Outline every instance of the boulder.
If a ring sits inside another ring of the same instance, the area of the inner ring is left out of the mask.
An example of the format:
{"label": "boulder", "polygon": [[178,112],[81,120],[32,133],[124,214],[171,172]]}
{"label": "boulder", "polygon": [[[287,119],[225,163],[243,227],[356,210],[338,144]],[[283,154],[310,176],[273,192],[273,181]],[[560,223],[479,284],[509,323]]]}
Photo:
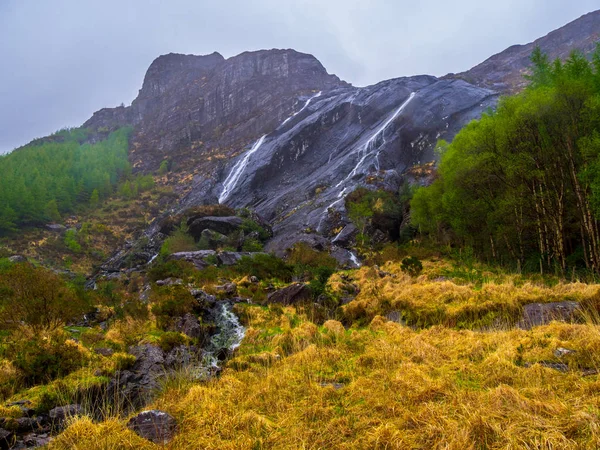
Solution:
{"label": "boulder", "polygon": [[185,334],[191,338],[200,338],[204,336],[203,329],[198,319],[192,313],[188,313],[176,320],[175,326],[175,330]]}
{"label": "boulder", "polygon": [[19,263],[25,263],[27,262],[27,258],[25,256],[21,255],[14,255],[8,258],[8,260],[12,263],[18,264]]}
{"label": "boulder", "polygon": [[179,285],[183,285],[183,281],[184,280],[180,279],[166,278],[168,279],[161,280],[157,280],[156,283],[157,286],[164,286]]}
{"label": "boulder", "polygon": [[177,424],[175,420],[172,416],[165,412],[157,410],[144,411],[133,417],[128,422],[127,427],[140,436],[156,444],[167,444],[175,435],[177,428]]}
{"label": "boulder", "polygon": [[49,418],[53,424],[60,424],[69,418],[81,415],[82,411],[81,405],[77,404],[72,404],[64,406],[57,407],[49,411]]}
{"label": "boulder", "polygon": [[10,449],[13,445],[14,444],[15,436],[13,432],[0,428],[0,449],[3,450],[7,449],[6,450]]}
{"label": "boulder", "polygon": [[204,229],[200,234],[200,239],[210,247],[212,248],[216,248],[226,243],[227,239],[225,235],[209,229]]}
{"label": "boulder", "polygon": [[255,252],[220,252],[217,256],[219,266],[220,265],[229,266],[234,265],[238,262],[244,257],[253,257],[260,254],[265,255],[267,253]]}
{"label": "boulder", "polygon": [[47,224],[46,227],[49,231],[60,233],[66,230],[66,228],[64,225],[60,224]]}
{"label": "boulder", "polygon": [[204,303],[208,303],[210,305],[214,304],[216,301],[216,297],[207,293],[202,290],[198,289],[190,289],[190,293],[202,307]]}
{"label": "boulder", "polygon": [[312,294],[308,285],[301,283],[295,283],[278,290],[268,295],[268,301],[271,303],[279,303],[285,305],[291,305],[306,301],[311,298]]}
{"label": "boulder", "polygon": [[97,348],[93,351],[98,354],[102,356],[108,357],[114,354],[114,350],[110,348]]}
{"label": "boulder", "polygon": [[523,312],[521,319],[517,322],[517,327],[523,329],[528,330],[536,326],[544,325],[553,321],[572,322],[577,321],[582,309],[579,303],[572,301],[566,301],[562,302],[536,303],[524,305]]}
{"label": "boulder", "polygon": [[216,217],[208,216],[210,217],[205,217],[194,219],[188,224],[189,228],[189,232],[196,240],[200,239],[201,235],[204,230],[210,230],[224,235],[228,235],[238,230],[241,226],[243,222],[241,218],[236,216]]}
{"label": "boulder", "polygon": [[198,250],[200,251],[186,252],[180,252],[172,254],[167,258],[170,260],[180,260],[189,262],[193,263],[196,268],[200,270],[205,268],[214,263],[210,260],[216,257],[216,252],[213,250]]}

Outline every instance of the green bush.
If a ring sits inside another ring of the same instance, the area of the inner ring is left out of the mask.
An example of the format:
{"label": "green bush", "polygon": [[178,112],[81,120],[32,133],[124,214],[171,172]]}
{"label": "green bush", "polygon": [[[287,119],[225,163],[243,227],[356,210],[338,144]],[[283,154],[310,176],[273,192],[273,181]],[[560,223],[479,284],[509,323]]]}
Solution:
{"label": "green bush", "polygon": [[269,279],[273,278],[287,282],[291,281],[293,273],[293,268],[291,267],[282,260],[270,254],[258,254],[251,257],[245,256],[234,266],[234,270],[241,275],[254,276],[260,279]]}
{"label": "green bush", "polygon": [[66,375],[73,371],[82,367],[89,361],[90,354],[80,345],[69,339],[67,335],[61,332],[43,335],[39,335],[16,340],[7,348],[8,354],[14,362],[15,367],[19,370],[26,384],[35,384],[44,383]]}
{"label": "green bush", "polygon": [[420,260],[413,256],[402,259],[401,270],[406,273],[413,277],[416,277],[422,272],[423,266]]}
{"label": "green bush", "polygon": [[166,352],[170,351],[174,348],[183,345],[187,344],[187,339],[182,333],[169,331],[168,332],[162,333],[158,339],[158,343],[162,350]]}
{"label": "green bush", "polygon": [[155,290],[152,295],[153,304],[151,308],[152,312],[156,317],[157,325],[160,329],[167,329],[170,325],[173,319],[184,315],[193,311],[197,303],[194,298],[184,286],[175,285]]}

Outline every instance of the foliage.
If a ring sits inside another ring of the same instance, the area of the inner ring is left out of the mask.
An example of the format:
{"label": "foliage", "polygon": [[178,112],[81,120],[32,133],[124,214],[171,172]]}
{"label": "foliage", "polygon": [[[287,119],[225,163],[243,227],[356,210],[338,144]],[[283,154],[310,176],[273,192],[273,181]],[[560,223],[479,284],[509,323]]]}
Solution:
{"label": "foliage", "polygon": [[186,287],[177,285],[174,285],[154,290],[151,299],[153,303],[151,310],[156,317],[156,321],[158,328],[166,330],[172,322],[172,321],[193,311],[197,303]]}
{"label": "foliage", "polygon": [[90,353],[82,346],[69,338],[65,333],[57,331],[47,334],[37,334],[13,341],[5,352],[12,359],[22,378],[26,384],[31,384],[47,382],[60,376],[64,376],[86,364],[90,357]]}
{"label": "foliage", "polygon": [[411,257],[403,258],[401,266],[402,271],[408,274],[413,277],[417,276],[423,271],[423,266],[420,260],[413,256],[409,256]]}
{"label": "foliage", "polygon": [[24,225],[36,225],[51,221],[58,221],[60,217],[73,211],[77,205],[88,204],[95,190],[100,198],[105,198],[112,194],[114,186],[131,171],[127,158],[128,150],[128,140],[131,130],[126,127],[110,134],[107,139],[93,144],[83,144],[88,135],[87,130],[78,129],[64,130],[51,137],[18,149],[8,155],[0,157],[0,234],[12,232],[16,227]]}
{"label": "foliage", "polygon": [[574,269],[585,269],[600,273],[600,237],[598,223],[600,198],[600,45],[591,63],[576,51],[562,64],[559,60],[550,65],[547,57],[537,49],[532,56],[531,86],[522,94],[502,99],[496,112],[488,114],[464,128],[442,154],[437,178],[431,186],[417,190],[411,205],[413,224],[440,243],[473,247],[479,256],[502,263],[510,262],[516,269],[558,272],[564,275]]}
{"label": "foliage", "polygon": [[88,300],[83,292],[78,292],[67,284],[56,274],[46,269],[34,267],[25,263],[15,265],[0,274],[0,321],[5,328],[16,328],[22,323],[36,332],[44,330],[54,330],[74,318],[81,316],[89,307]]}

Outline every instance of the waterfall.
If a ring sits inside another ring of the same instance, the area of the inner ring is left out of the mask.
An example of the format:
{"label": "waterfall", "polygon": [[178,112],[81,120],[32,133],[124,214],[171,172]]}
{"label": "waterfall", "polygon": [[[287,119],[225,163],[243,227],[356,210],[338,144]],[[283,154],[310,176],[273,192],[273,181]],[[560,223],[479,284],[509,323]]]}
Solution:
{"label": "waterfall", "polygon": [[[412,100],[415,97],[416,93],[412,92],[409,97],[393,114],[369,139],[363,146],[359,148],[358,153],[363,155],[358,162],[346,178],[345,178],[336,185],[337,188],[356,175],[359,169],[367,158],[372,154],[373,150],[380,148],[384,144],[386,143],[384,133],[387,128],[398,116]],[[381,135],[383,138],[383,142],[379,145],[377,145],[377,140]],[[376,156],[377,164],[379,152]]]}
{"label": "waterfall", "polygon": [[355,266],[357,267],[361,267],[362,264],[361,263],[358,259],[354,252],[348,250],[350,257],[350,259]]}
{"label": "waterfall", "polygon": [[267,135],[263,135],[260,139],[256,141],[250,150],[246,153],[242,159],[237,162],[223,183],[223,190],[218,200],[221,205],[228,197],[235,188],[251,157],[262,145]]}
{"label": "waterfall", "polygon": [[319,91],[319,92],[312,97],[311,97],[307,100],[302,108],[291,116],[283,121],[280,127],[284,125],[292,119],[301,113],[308,107],[312,100],[316,99],[322,95],[322,91]]}

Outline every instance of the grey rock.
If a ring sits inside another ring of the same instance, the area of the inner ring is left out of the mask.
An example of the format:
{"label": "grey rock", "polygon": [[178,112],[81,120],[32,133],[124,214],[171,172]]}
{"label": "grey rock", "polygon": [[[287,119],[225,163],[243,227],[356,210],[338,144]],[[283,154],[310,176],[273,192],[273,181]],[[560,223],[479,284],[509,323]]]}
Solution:
{"label": "grey rock", "polygon": [[114,350],[110,348],[97,348],[93,351],[98,354],[102,356],[108,357],[113,355],[114,354]]}
{"label": "grey rock", "polygon": [[200,338],[204,337],[203,329],[197,317],[190,313],[187,313],[185,316],[181,317],[176,321],[175,326],[175,330],[185,334],[192,338]]}
{"label": "grey rock", "polygon": [[54,408],[49,411],[48,415],[52,423],[57,424],[61,424],[66,419],[80,415],[83,411],[81,405],[77,404],[73,404]]}
{"label": "grey rock", "polygon": [[558,358],[561,358],[568,355],[576,353],[576,351],[560,347],[554,351],[554,356]]}
{"label": "grey rock", "polygon": [[25,263],[27,262],[27,258],[25,256],[19,255],[14,255],[8,258],[8,260],[12,263],[18,264],[19,263]]}
{"label": "grey rock", "polygon": [[516,327],[527,330],[537,326],[544,325],[553,321],[574,322],[578,320],[581,312],[581,305],[573,301],[566,301],[562,302],[536,303],[524,305],[523,312],[521,319],[518,322]]}
{"label": "grey rock", "polygon": [[268,303],[277,303],[285,305],[294,305],[311,299],[312,294],[308,285],[301,283],[295,283],[276,291],[268,295]]}
{"label": "grey rock", "polygon": [[10,449],[13,445],[15,440],[15,436],[13,432],[0,428],[0,449],[2,450],[6,450]]}
{"label": "grey rock", "polygon": [[225,284],[217,286],[214,288],[219,292],[221,292],[228,296],[232,296],[236,295],[237,291],[237,285],[234,283],[225,283]]}
{"label": "grey rock", "polygon": [[212,248],[216,248],[224,244],[227,240],[227,236],[218,232],[208,229],[204,229],[200,234],[200,238],[208,244]]}
{"label": "grey rock", "polygon": [[351,246],[354,242],[355,237],[358,231],[354,225],[350,223],[350,224],[345,225],[343,229],[332,239],[332,243],[342,247],[347,247]]}
{"label": "grey rock", "polygon": [[128,428],[132,430],[140,436],[156,444],[167,444],[174,436],[177,430],[177,422],[172,416],[165,412],[157,410],[144,411],[131,418],[127,424]]}
{"label": "grey rock", "polygon": [[183,281],[184,280],[180,279],[166,278],[168,279],[160,280],[156,281],[156,285],[159,286],[166,286],[179,285],[183,285]]}
{"label": "grey rock", "polygon": [[259,252],[220,252],[217,256],[219,265],[229,266],[234,265],[238,262],[244,257],[253,257],[260,254],[265,255],[265,253]]}
{"label": "grey rock", "polygon": [[60,224],[47,224],[46,227],[49,231],[60,233],[66,230],[66,228],[64,225]]}
{"label": "grey rock", "polygon": [[211,231],[217,235],[228,235],[238,230],[241,226],[243,222],[241,218],[236,216],[231,216],[229,217],[204,217],[195,219],[188,224],[190,234],[198,239],[202,237],[202,233],[206,230]]}
{"label": "grey rock", "polygon": [[216,297],[207,293],[202,290],[193,288],[195,289],[190,289],[190,293],[200,304],[204,303],[208,303],[210,305],[214,304],[217,300]]}
{"label": "grey rock", "polygon": [[168,260],[180,260],[189,262],[193,263],[196,268],[200,270],[209,266],[211,262],[207,262],[207,258],[210,261],[210,258],[214,258],[216,256],[216,252],[213,250],[201,250],[199,251],[187,252],[183,252],[175,253],[169,256]]}

